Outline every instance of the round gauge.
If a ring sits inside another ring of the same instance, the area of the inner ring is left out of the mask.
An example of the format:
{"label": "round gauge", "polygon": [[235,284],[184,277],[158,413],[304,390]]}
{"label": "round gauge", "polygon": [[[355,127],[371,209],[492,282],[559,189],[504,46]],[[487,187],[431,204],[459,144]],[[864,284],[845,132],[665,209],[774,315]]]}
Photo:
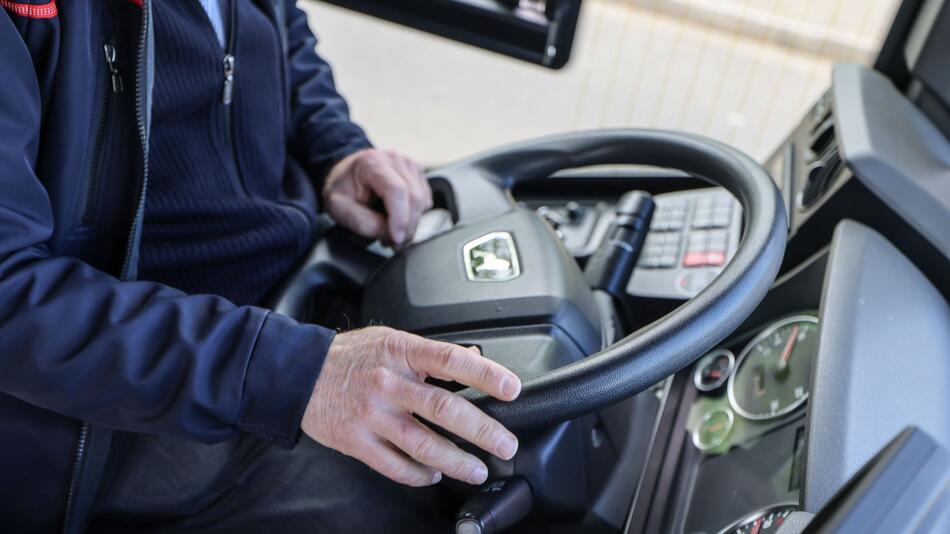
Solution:
{"label": "round gauge", "polygon": [[778,320],[764,330],[744,348],[738,359],[735,372],[730,376],[728,384],[728,396],[730,404],[737,413],[748,419],[761,420],[783,416],[798,408],[808,397],[812,359],[816,353],[818,339],[817,320],[814,316],[800,315]]}
{"label": "round gauge", "polygon": [[739,520],[719,532],[719,534],[764,534],[777,532],[789,515],[793,512],[798,510],[798,506],[793,504],[785,504],[770,507],[750,515]]}
{"label": "round gauge", "polygon": [[718,350],[708,354],[699,360],[693,375],[694,386],[700,391],[707,392],[715,390],[724,384],[733,370],[735,363],[735,358],[731,351],[725,350]]}
{"label": "round gauge", "polygon": [[704,451],[721,446],[725,441],[733,427],[734,419],[732,411],[726,408],[717,408],[706,413],[698,426],[694,431],[692,437],[694,445],[699,449]]}

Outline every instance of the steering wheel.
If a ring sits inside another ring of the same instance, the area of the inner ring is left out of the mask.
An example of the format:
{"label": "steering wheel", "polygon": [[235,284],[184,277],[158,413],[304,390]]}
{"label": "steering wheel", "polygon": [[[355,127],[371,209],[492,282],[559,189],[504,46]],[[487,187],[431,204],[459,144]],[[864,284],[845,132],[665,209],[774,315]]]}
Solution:
{"label": "steering wheel", "polygon": [[[363,288],[362,319],[452,340],[520,334],[526,325],[544,325],[546,336],[564,348],[525,376],[521,396],[513,402],[501,402],[470,388],[459,393],[513,431],[533,430],[576,418],[637,394],[686,366],[721,342],[750,315],[772,284],[782,261],[787,233],[786,214],[778,190],[766,172],[749,157],[728,146],[700,136],[667,131],[623,129],[560,135],[497,149],[431,172],[430,180],[454,218],[453,229],[407,248],[384,261],[336,235],[323,240],[303,267],[292,277],[274,307],[279,312],[297,316],[313,294],[327,287]],[[605,164],[646,165],[680,170],[728,189],[743,207],[744,233],[737,252],[718,277],[693,298],[664,317],[603,348],[599,334],[604,320],[578,267],[552,229],[531,210],[517,205],[510,192],[516,184],[546,178],[559,170]],[[471,276],[472,243],[497,233],[512,239],[507,251],[516,255],[517,275],[511,268],[504,279],[481,279]],[[518,368],[511,355],[503,363]]]}

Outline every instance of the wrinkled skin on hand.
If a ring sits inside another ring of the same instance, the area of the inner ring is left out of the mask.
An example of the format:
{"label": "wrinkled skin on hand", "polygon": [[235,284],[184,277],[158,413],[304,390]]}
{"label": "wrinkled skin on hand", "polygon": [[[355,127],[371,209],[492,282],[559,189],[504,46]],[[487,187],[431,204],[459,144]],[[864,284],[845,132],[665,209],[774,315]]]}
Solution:
{"label": "wrinkled skin on hand", "polygon": [[481,460],[463,450],[416,419],[415,415],[435,424],[504,460],[512,458],[518,449],[518,439],[500,424],[457,395],[424,382],[426,377],[458,382],[478,389],[501,400],[512,401],[520,393],[521,383],[516,375],[502,366],[480,355],[477,350],[432,340],[384,327],[369,328],[338,334],[331,346],[301,425],[306,434],[321,444],[358,459],[388,478],[409,486],[424,486],[440,482],[442,475],[473,484],[481,484],[487,479],[487,468]]}
{"label": "wrinkled skin on hand", "polygon": [[[385,243],[399,247],[410,243],[422,214],[433,207],[432,192],[421,165],[399,152],[373,149],[365,149],[343,159],[332,168],[324,183],[323,196],[328,212],[337,222],[358,234],[366,237],[379,239]],[[386,213],[381,213],[375,209],[374,201],[381,201]]]}

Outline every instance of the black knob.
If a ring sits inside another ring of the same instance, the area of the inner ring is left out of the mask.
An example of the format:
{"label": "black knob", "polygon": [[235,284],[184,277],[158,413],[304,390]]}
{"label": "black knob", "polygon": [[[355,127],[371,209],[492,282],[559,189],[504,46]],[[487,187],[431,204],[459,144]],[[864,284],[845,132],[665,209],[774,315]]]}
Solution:
{"label": "black knob", "polygon": [[533,495],[529,484],[522,478],[517,476],[491,482],[464,504],[457,515],[456,534],[488,534],[502,532],[514,526],[530,513],[533,505]]}
{"label": "black knob", "polygon": [[568,218],[571,222],[578,222],[583,216],[586,213],[586,209],[576,201],[569,201],[565,206],[566,211]]}

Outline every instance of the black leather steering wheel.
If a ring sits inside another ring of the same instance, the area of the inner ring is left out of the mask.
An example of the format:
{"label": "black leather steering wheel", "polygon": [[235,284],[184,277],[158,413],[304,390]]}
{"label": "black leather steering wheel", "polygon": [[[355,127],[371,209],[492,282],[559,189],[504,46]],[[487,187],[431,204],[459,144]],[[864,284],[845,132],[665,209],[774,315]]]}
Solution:
{"label": "black leather steering wheel", "polygon": [[[783,258],[788,226],[781,196],[767,173],[756,162],[736,149],[700,136],[667,131],[626,129],[576,133],[549,137],[491,151],[430,173],[449,191],[457,229],[498,219],[519,209],[510,192],[517,183],[545,178],[562,169],[609,164],[646,165],[680,170],[728,189],[743,207],[744,233],[736,254],[718,277],[696,296],[666,316],[586,358],[526,380],[520,397],[512,402],[500,402],[470,388],[459,393],[512,430],[529,430],[576,418],[635,395],[695,361],[734,331],[753,311],[773,283]],[[326,280],[357,286],[370,274],[370,268],[352,266],[365,263],[325,252],[343,246],[323,243],[324,255],[315,254],[288,285],[291,289],[275,304],[275,310],[291,314]],[[390,261],[403,261],[414,253],[412,246]],[[337,274],[313,276],[320,270]],[[346,268],[333,265],[342,261]],[[573,261],[567,255],[560,261]],[[557,239],[552,231],[548,238]]]}

